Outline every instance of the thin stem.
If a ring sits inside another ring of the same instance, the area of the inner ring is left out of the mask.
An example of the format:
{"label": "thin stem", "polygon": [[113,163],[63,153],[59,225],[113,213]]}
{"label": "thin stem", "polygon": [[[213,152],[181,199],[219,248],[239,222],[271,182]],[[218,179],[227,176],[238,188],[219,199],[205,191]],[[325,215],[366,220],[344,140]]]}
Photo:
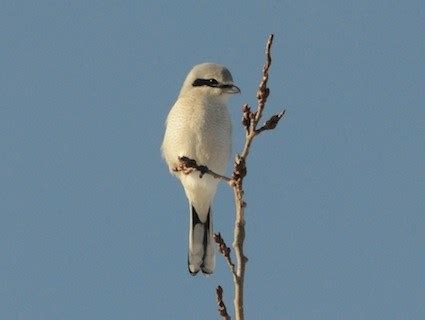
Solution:
{"label": "thin stem", "polygon": [[266,61],[263,70],[262,77],[257,94],[258,103],[256,112],[254,114],[246,104],[243,109],[243,124],[246,128],[246,137],[244,147],[241,154],[236,156],[233,177],[233,185],[235,201],[236,217],[235,222],[233,246],[235,250],[237,264],[236,273],[233,277],[235,288],[234,306],[235,310],[235,316],[236,320],[244,320],[244,285],[246,265],[248,259],[244,254],[245,226],[245,214],[244,209],[246,205],[244,199],[244,194],[243,181],[246,174],[246,162],[253,140],[257,134],[257,125],[261,118],[269,92],[267,85],[269,77],[269,70],[271,63],[271,55],[270,51],[273,41],[273,35],[270,35],[266,47]]}
{"label": "thin stem", "polygon": [[216,297],[218,308],[218,309],[220,316],[222,316],[224,320],[231,320],[231,318],[228,313],[227,310],[226,306],[223,300],[223,290],[221,286],[219,285],[216,289]]}

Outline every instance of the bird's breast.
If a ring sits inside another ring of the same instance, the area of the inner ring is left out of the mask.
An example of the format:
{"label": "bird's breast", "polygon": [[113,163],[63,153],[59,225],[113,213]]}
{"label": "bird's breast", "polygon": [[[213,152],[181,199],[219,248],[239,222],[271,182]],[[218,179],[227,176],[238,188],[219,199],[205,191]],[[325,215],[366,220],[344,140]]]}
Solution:
{"label": "bird's breast", "polygon": [[184,155],[194,159],[200,164],[208,166],[210,169],[222,174],[224,173],[229,156],[231,145],[231,122],[227,107],[225,104],[208,101],[184,101],[178,100],[172,109],[167,120],[167,129],[164,144],[171,153],[176,157]]}

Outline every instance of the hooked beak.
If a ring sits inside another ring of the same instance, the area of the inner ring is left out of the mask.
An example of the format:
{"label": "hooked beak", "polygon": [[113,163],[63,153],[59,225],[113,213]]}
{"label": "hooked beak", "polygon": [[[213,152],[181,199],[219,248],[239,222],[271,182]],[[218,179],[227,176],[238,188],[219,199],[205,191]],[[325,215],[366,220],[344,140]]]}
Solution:
{"label": "hooked beak", "polygon": [[232,94],[236,94],[241,92],[241,90],[236,85],[230,84],[225,84],[227,85],[222,85],[221,88],[222,88],[224,93]]}

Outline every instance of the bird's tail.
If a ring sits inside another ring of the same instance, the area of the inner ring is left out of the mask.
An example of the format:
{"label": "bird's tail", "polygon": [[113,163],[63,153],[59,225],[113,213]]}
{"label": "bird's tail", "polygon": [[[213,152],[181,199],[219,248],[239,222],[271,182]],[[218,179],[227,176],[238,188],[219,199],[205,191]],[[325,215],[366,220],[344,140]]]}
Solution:
{"label": "bird's tail", "polygon": [[205,274],[213,274],[215,263],[212,216],[211,206],[208,210],[206,221],[202,223],[193,205],[190,205],[190,215],[189,238],[188,267],[189,271],[192,275],[196,275],[200,270]]}

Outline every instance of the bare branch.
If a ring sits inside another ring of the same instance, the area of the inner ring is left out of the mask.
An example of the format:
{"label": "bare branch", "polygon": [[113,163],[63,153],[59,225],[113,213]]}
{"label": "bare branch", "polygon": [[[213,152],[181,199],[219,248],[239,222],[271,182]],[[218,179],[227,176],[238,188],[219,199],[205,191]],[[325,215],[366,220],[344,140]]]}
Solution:
{"label": "bare branch", "polygon": [[242,179],[246,176],[247,172],[245,161],[245,158],[244,158],[239,155],[237,155],[235,159],[234,165],[234,169],[232,177],[232,180],[237,181]]}
{"label": "bare branch", "polygon": [[246,129],[247,133],[250,131],[251,121],[251,120],[253,117],[253,112],[252,114],[250,107],[247,105],[249,104],[245,104],[242,109],[243,113],[242,123],[243,125]]}
{"label": "bare branch", "polygon": [[273,33],[269,38],[267,42],[265,51],[266,59],[263,69],[262,78],[260,82],[259,88],[257,92],[257,97],[258,103],[257,110],[255,114],[255,128],[260,119],[270,92],[268,86],[267,88],[267,84],[269,77],[269,69],[271,65],[272,60],[271,55],[271,48],[273,41]]}
{"label": "bare branch", "polygon": [[235,157],[234,168],[231,185],[234,191],[236,214],[233,246],[235,250],[236,260],[236,273],[232,273],[235,287],[235,295],[234,299],[235,315],[236,320],[244,320],[244,285],[246,264],[248,260],[244,253],[245,227],[244,211],[245,207],[243,181],[247,173],[246,162],[253,140],[258,134],[265,130],[270,130],[276,127],[279,121],[284,116],[284,111],[271,117],[263,126],[258,129],[256,128],[261,118],[270,91],[267,85],[269,77],[269,71],[271,64],[271,48],[273,41],[273,35],[270,35],[265,50],[265,63],[263,68],[262,75],[257,93],[257,109],[253,113],[248,105],[244,105],[243,110],[243,118],[242,123],[246,130],[246,137],[244,147],[241,153]]}
{"label": "bare branch", "polygon": [[[265,63],[263,67],[262,76],[257,93],[257,108],[254,113],[246,103],[243,108],[242,124],[245,128],[246,133],[245,142],[242,152],[235,157],[233,173],[231,178],[216,173],[210,170],[207,166],[198,164],[195,160],[185,156],[179,158],[180,163],[175,170],[187,175],[195,170],[200,172],[200,179],[206,174],[225,181],[232,187],[234,192],[236,212],[233,245],[235,251],[236,261],[236,265],[232,262],[230,254],[231,250],[224,241],[220,233],[214,235],[214,240],[219,246],[219,250],[224,257],[229,267],[232,274],[235,288],[234,303],[236,320],[244,320],[244,285],[246,264],[248,259],[244,254],[245,226],[244,211],[245,207],[243,181],[247,173],[246,162],[253,140],[257,135],[266,130],[272,130],[277,126],[280,120],[285,115],[285,110],[278,114],[273,115],[264,125],[257,129],[257,125],[261,119],[264,108],[270,91],[267,85],[271,63],[271,48],[273,41],[273,34],[268,39],[265,51]],[[216,287],[216,294],[219,314],[225,319],[230,319],[223,301],[223,291],[221,286]]]}
{"label": "bare branch", "polygon": [[185,173],[183,174],[188,174],[192,172],[194,170],[196,170],[200,172],[200,176],[198,177],[202,178],[205,174],[208,174],[217,179],[220,179],[225,181],[228,183],[230,183],[232,179],[214,172],[204,165],[198,165],[196,161],[196,160],[190,158],[185,156],[181,156],[183,157],[179,157],[180,164],[179,164],[178,168],[175,169],[175,171],[179,171]]}
{"label": "bare branch", "polygon": [[275,129],[280,120],[284,115],[286,111],[287,110],[284,110],[278,114],[273,115],[270,119],[266,121],[266,122],[263,126],[258,129],[255,130],[256,135],[260,134],[262,131]]}
{"label": "bare branch", "polygon": [[223,290],[221,286],[219,285],[216,289],[216,296],[219,314],[226,320],[230,320],[231,318],[227,312],[226,306],[225,305],[223,301]]}
{"label": "bare branch", "polygon": [[214,234],[214,241],[218,244],[220,253],[224,256],[227,263],[233,275],[234,274],[235,276],[236,272],[235,265],[232,261],[230,254],[231,250],[226,244],[220,233],[216,234]]}

